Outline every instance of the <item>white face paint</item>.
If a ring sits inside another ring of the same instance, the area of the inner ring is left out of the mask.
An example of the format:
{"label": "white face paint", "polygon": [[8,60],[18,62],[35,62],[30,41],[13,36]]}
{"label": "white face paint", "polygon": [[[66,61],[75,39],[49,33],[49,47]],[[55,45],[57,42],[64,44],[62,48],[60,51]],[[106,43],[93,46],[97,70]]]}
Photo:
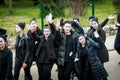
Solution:
{"label": "white face paint", "polygon": [[63,26],[65,33],[66,31],[66,33],[71,31],[72,29],[72,27],[70,23],[65,23],[64,28]]}
{"label": "white face paint", "polygon": [[17,24],[15,29],[17,33],[23,30],[21,29]]}
{"label": "white face paint", "polygon": [[30,27],[37,28],[37,22],[35,21],[31,21],[30,25],[32,26]]}
{"label": "white face paint", "polygon": [[85,42],[85,37],[84,36],[80,36],[79,38],[79,42],[82,44],[85,44],[86,40]]}
{"label": "white face paint", "polygon": [[46,30],[45,28],[43,33],[46,39],[47,38],[49,37],[51,33],[50,29],[46,28]]}
{"label": "white face paint", "polygon": [[5,42],[3,38],[0,37],[0,48],[3,48],[5,46]]}
{"label": "white face paint", "polygon": [[94,29],[98,29],[98,23],[96,21],[92,21],[91,24],[91,25]]}

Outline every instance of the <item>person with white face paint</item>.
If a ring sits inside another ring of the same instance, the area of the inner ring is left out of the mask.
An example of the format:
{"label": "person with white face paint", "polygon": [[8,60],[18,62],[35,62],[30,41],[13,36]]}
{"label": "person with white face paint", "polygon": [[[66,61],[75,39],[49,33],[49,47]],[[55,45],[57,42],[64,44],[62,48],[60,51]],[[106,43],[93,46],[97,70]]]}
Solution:
{"label": "person with white face paint", "polygon": [[8,48],[6,44],[7,40],[6,30],[1,28],[0,29],[0,80],[13,80],[12,70],[13,62],[13,58],[12,51],[9,49]]}
{"label": "person with white face paint", "polygon": [[58,80],[70,80],[70,76],[72,71],[73,71],[73,64],[74,66],[73,62],[75,53],[75,50],[76,46],[75,48],[76,44],[76,38],[78,34],[77,32],[73,31],[72,32],[72,27],[71,23],[72,25],[71,21],[68,21],[64,22],[63,30],[65,31],[61,32],[58,30],[61,29],[58,25],[57,28],[59,34],[57,38],[58,38],[59,44],[58,59]]}
{"label": "person with white face paint", "polygon": [[[93,18],[91,21],[91,27],[88,31],[87,36],[91,38],[96,42],[97,42],[95,36],[94,37],[94,32],[97,31],[99,35],[104,42],[104,44],[101,49],[97,49],[97,55],[103,65],[104,65],[104,63],[109,61],[109,56],[108,51],[105,45],[106,38],[106,34],[104,30],[101,28],[104,28],[100,26],[98,22],[98,19],[97,18]],[[108,80],[106,79],[108,78],[104,79],[104,80]]]}
{"label": "person with white face paint", "polygon": [[39,36],[43,35],[43,32],[38,26],[36,18],[32,18],[30,21],[30,24],[29,29],[27,33],[27,35],[29,38],[29,45],[30,51],[29,51],[31,54],[31,62],[30,66],[32,66],[32,64],[35,60],[36,64],[36,67],[38,67],[37,63],[37,59],[35,55],[37,49],[39,44],[39,41],[34,39],[34,37],[32,35],[32,30]]}
{"label": "person with white face paint", "polygon": [[24,80],[32,80],[32,77],[30,71],[30,57],[31,53],[29,52],[29,48],[28,44],[29,44],[28,38],[24,33],[25,23],[21,22],[17,24],[15,29],[18,35],[16,37],[15,49],[16,53],[15,61],[14,72],[14,80],[19,80],[19,76],[21,68],[23,68],[25,73]]}
{"label": "person with white face paint", "polygon": [[99,35],[97,31],[95,31],[94,34],[95,37],[97,42],[93,41],[91,38],[83,36],[84,35],[79,35],[78,40],[77,48],[75,49],[77,49],[76,53],[76,57],[74,61],[76,66],[76,68],[75,68],[77,72],[77,76],[79,80],[107,80],[105,79],[108,75],[108,74],[105,69],[98,57],[96,51],[97,49],[101,49],[101,48],[104,44],[104,43]]}
{"label": "person with white face paint", "polygon": [[34,38],[38,40],[40,41],[38,42],[40,42],[36,52],[37,59],[38,61],[37,60],[38,64],[38,68],[39,76],[39,80],[51,80],[51,71],[54,63],[57,58],[55,51],[55,46],[54,45],[56,37],[56,35],[54,34],[52,34],[51,26],[47,25],[45,25],[43,31],[43,35],[41,36],[37,36],[35,32],[33,32]]}

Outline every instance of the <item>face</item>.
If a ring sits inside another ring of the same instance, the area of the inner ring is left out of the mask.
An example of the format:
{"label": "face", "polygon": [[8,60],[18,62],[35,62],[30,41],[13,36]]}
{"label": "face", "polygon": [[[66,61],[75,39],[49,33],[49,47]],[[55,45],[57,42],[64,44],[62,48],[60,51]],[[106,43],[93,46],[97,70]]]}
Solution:
{"label": "face", "polygon": [[31,27],[36,29],[37,27],[37,22],[35,21],[31,21],[30,25]]}
{"label": "face", "polygon": [[23,30],[21,29],[17,24],[15,29],[17,33]]}
{"label": "face", "polygon": [[46,29],[48,28],[44,29],[44,32],[43,33],[46,38],[48,38],[49,37],[51,33],[50,29]]}
{"label": "face", "polygon": [[66,23],[63,28],[64,28],[65,33],[66,32],[70,32],[72,29],[72,27],[70,23]]}
{"label": "face", "polygon": [[3,38],[0,37],[0,48],[4,47],[5,46],[5,42]]}
{"label": "face", "polygon": [[98,29],[98,23],[96,21],[92,21],[91,24],[91,25],[94,29]]}
{"label": "face", "polygon": [[80,36],[79,38],[79,42],[82,44],[85,44],[85,37],[84,36]]}

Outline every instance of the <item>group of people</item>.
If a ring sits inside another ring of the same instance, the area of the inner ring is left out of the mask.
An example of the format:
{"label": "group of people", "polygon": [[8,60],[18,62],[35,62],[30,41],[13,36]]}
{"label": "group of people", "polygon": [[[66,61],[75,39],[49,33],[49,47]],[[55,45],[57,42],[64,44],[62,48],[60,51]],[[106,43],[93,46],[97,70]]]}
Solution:
{"label": "group of people", "polygon": [[[63,19],[59,20],[55,25],[53,22],[53,17],[51,13],[50,14],[46,16],[46,20],[47,24],[45,24],[43,30],[39,29],[38,25],[37,24],[37,20],[34,18],[31,19],[29,29],[26,35],[24,32],[25,26],[25,22],[21,22],[17,23],[15,29],[17,33],[15,47],[15,52],[16,54],[15,59],[15,63],[13,72],[12,74],[13,58],[12,53],[10,49],[7,48],[7,43],[6,45],[7,39],[6,30],[1,28],[0,29],[0,80],[19,80],[19,77],[21,68],[25,69],[24,70],[24,80],[33,80],[30,70],[31,67],[34,60],[36,64],[38,72],[38,80],[52,80],[51,77],[51,71],[53,67],[54,63],[55,64],[57,65],[58,73],[58,80],[69,80],[74,78],[74,73],[78,79],[79,80],[107,80],[108,74],[104,66],[104,63],[109,61],[109,55],[107,49],[105,45],[106,38],[106,34],[104,30],[102,29],[106,24],[109,20],[114,18],[114,16],[110,16],[107,18],[100,25],[97,18],[93,16],[92,15],[89,19],[90,23],[90,28],[87,33],[88,34],[84,34],[84,31],[82,27],[78,24],[79,20],[78,18],[74,18],[73,20],[69,21],[64,21]],[[118,15],[117,18],[117,22],[116,26],[118,27],[118,31],[115,42],[115,48],[118,52],[120,55],[120,47],[119,43],[120,27],[119,29],[120,23],[120,15]]]}

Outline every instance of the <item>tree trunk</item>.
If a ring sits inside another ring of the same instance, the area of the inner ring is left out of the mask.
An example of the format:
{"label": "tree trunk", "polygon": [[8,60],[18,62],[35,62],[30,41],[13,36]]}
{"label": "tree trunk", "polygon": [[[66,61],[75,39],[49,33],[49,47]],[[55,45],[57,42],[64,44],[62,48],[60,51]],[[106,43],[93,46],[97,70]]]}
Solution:
{"label": "tree trunk", "polygon": [[12,2],[12,0],[9,0],[9,13],[10,15],[13,14]]}
{"label": "tree trunk", "polygon": [[5,4],[4,0],[0,0],[0,5],[5,5]]}

